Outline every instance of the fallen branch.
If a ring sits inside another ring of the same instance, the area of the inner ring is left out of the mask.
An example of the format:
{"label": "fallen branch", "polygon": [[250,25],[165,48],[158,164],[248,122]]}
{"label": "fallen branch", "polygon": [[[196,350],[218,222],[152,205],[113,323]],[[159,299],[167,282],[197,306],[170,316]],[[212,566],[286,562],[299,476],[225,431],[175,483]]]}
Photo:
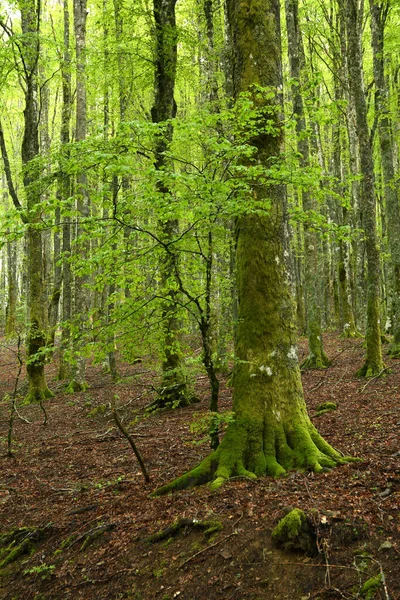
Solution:
{"label": "fallen branch", "polygon": [[129,442],[138,461],[146,482],[149,483],[150,481],[150,477],[147,471],[143,460],[140,454],[132,437],[122,424],[116,409],[114,399],[111,404],[111,408],[114,420],[117,426],[120,431]]}
{"label": "fallen branch", "polygon": [[196,553],[187,559],[182,563],[178,567],[181,568],[199,555],[218,545],[224,541],[235,535],[239,535],[237,531],[234,531],[223,538],[201,550]]}

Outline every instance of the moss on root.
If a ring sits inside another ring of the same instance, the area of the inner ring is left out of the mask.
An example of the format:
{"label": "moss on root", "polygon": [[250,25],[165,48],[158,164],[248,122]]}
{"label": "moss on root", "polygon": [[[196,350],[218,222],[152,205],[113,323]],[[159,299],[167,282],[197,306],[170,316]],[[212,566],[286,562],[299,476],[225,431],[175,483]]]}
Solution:
{"label": "moss on root", "polygon": [[381,375],[386,370],[384,364],[381,362],[377,362],[366,360],[363,366],[356,372],[356,376],[361,378],[362,377],[368,378],[377,377]]}
{"label": "moss on root", "polygon": [[297,508],[292,510],[280,521],[272,532],[272,540],[275,545],[286,550],[300,550],[308,554],[313,555],[317,554],[316,535],[311,523],[306,514],[301,510]]}
{"label": "moss on root", "polygon": [[154,491],[153,497],[207,483],[210,483],[211,490],[217,490],[231,477],[240,476],[252,479],[266,475],[278,477],[293,469],[321,472],[353,460],[349,457],[344,457],[326,442],[308,419],[305,425],[296,424],[285,429],[283,426],[274,428],[258,427],[253,423],[238,420],[230,426],[220,446],[193,469]]}
{"label": "moss on root", "polygon": [[320,369],[324,369],[330,367],[330,361],[324,352],[317,355],[315,354],[310,354],[303,362],[301,365],[301,369],[303,370]]}

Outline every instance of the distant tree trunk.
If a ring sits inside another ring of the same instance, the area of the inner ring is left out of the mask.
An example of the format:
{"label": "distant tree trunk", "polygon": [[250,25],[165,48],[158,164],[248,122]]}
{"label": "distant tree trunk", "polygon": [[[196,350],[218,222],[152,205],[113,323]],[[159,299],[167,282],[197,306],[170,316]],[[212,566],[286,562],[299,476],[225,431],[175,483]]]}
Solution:
{"label": "distant tree trunk", "polygon": [[367,259],[367,324],[366,341],[367,351],[365,363],[358,373],[361,376],[376,376],[384,369],[382,357],[380,321],[380,263],[376,225],[376,204],[374,184],[374,169],[372,152],[367,121],[367,110],[364,90],[361,45],[361,35],[362,25],[357,0],[345,0],[345,5],[349,83],[355,104],[357,132],[360,154],[360,165],[362,177],[361,198],[362,223],[365,236],[365,244]]}
{"label": "distant tree trunk", "polygon": [[[156,38],[155,84],[155,98],[151,113],[153,122],[163,126],[157,137],[156,146],[154,150],[155,166],[160,173],[160,179],[158,183],[158,192],[168,203],[172,200],[169,189],[162,180],[163,172],[167,165],[166,153],[172,140],[172,125],[167,121],[175,117],[177,108],[174,97],[177,55],[177,36],[175,12],[176,0],[153,0]],[[162,348],[163,356],[162,369],[163,373],[162,388],[155,406],[160,408],[168,405],[183,406],[191,402],[186,381],[182,366],[182,358],[178,318],[177,291],[171,287],[170,282],[175,279],[175,269],[179,268],[178,263],[179,258],[171,244],[165,253],[162,266],[162,292],[165,297],[162,312],[163,322],[162,331],[163,335]],[[179,227],[177,218],[165,218],[160,224],[161,233],[164,243],[168,243],[178,235]]]}
{"label": "distant tree trunk", "polygon": [[[86,31],[87,9],[86,0],[74,0],[74,24],[76,48],[76,59],[77,63],[76,74],[76,130],[75,137],[77,143],[86,140],[87,120],[86,81]],[[75,275],[75,314],[78,324],[78,339],[74,339],[74,361],[72,379],[69,387],[74,391],[84,390],[87,386],[85,378],[86,374],[86,360],[82,353],[82,349],[89,325],[88,319],[90,306],[90,295],[87,286],[89,277],[84,273]],[[85,171],[80,171],[77,176],[76,186],[77,210],[79,218],[77,229],[77,247],[83,261],[88,258],[90,250],[90,242],[86,239],[82,241],[79,236],[85,237],[85,221],[90,215],[89,200],[87,186],[87,177]],[[77,268],[82,270],[82,265]]]}
{"label": "distant tree trunk", "polygon": [[28,316],[27,355],[27,369],[29,384],[27,401],[41,401],[53,395],[47,387],[44,370],[46,339],[46,301],[44,275],[42,232],[40,226],[40,192],[37,188],[37,181],[40,177],[40,167],[33,161],[39,154],[39,112],[37,102],[37,67],[40,49],[39,27],[40,21],[40,8],[35,5],[35,0],[25,0],[20,2],[22,38],[22,52],[24,61],[25,89],[24,130],[21,153],[23,168],[23,180],[26,196],[28,215],[28,223],[26,236],[27,246],[27,266],[28,288],[27,302]]}
{"label": "distant tree trunk", "polygon": [[[68,348],[70,339],[68,322],[72,319],[72,283],[71,266],[69,261],[71,254],[71,229],[70,218],[68,214],[63,214],[62,235],[62,245],[61,249],[63,254],[62,275],[62,320],[64,324],[61,333],[59,370],[58,376],[61,380],[70,378],[70,367],[65,358],[65,352]],[[62,100],[60,140],[63,151],[63,159],[68,160],[69,152],[66,148],[70,141],[70,127],[72,108],[71,79],[70,33],[69,0],[63,0],[63,18],[64,30],[62,72]],[[71,194],[71,185],[70,176],[63,169],[61,163],[61,175],[58,182],[58,197],[66,203]]]}
{"label": "distant tree trunk", "polygon": [[[229,477],[237,475],[252,478],[266,474],[277,476],[292,468],[307,468],[318,472],[345,460],[320,436],[308,417],[304,400],[295,344],[296,326],[294,305],[288,280],[287,254],[288,234],[285,191],[282,185],[261,185],[257,180],[252,187],[251,195],[259,210],[243,210],[236,222],[237,279],[238,285],[239,311],[236,338],[236,360],[233,379],[235,421],[229,425],[226,434],[218,448],[192,470],[157,490],[157,495],[211,481],[214,489],[220,487]],[[236,98],[244,91],[252,98],[257,115],[252,124],[253,137],[251,142],[255,149],[254,161],[267,165],[282,153],[283,131],[280,121],[281,60],[279,0],[267,0],[262,3],[255,3],[250,0],[228,0],[228,12],[234,49],[234,88]],[[275,131],[271,133],[271,114],[275,119]],[[269,93],[263,96],[260,90],[266,87]],[[275,90],[275,97],[271,99],[270,90]],[[270,208],[264,208],[267,198]]]}
{"label": "distant tree trunk", "polygon": [[378,128],[383,178],[386,218],[386,222],[391,260],[391,295],[392,299],[391,312],[391,330],[395,336],[388,353],[393,357],[400,358],[400,210],[398,190],[394,165],[394,150],[391,131],[391,124],[389,114],[389,102],[387,85],[385,80],[384,59],[384,30],[387,13],[389,7],[387,2],[382,2],[370,0],[374,76],[376,89],[375,96],[375,108]]}
{"label": "distant tree trunk", "polygon": [[7,290],[6,320],[5,329],[5,333],[6,337],[13,337],[16,333],[17,300],[18,296],[17,279],[17,244],[16,240],[7,240],[7,279],[8,283]]}
{"label": "distant tree trunk", "polygon": [[[321,315],[320,281],[317,275],[320,271],[319,242],[317,234],[307,222],[304,227],[304,289],[306,308],[309,349],[309,355],[303,364],[303,368],[324,368],[329,365],[329,361],[323,349]],[[297,147],[300,157],[300,168],[304,169],[309,166],[309,147],[302,95],[300,85],[301,81],[300,64],[300,47],[301,41],[298,17],[298,0],[286,0],[286,15],[289,61],[291,78],[297,82],[292,88],[293,111],[296,121]],[[308,190],[302,189],[302,206],[306,212],[318,210],[317,204]]]}

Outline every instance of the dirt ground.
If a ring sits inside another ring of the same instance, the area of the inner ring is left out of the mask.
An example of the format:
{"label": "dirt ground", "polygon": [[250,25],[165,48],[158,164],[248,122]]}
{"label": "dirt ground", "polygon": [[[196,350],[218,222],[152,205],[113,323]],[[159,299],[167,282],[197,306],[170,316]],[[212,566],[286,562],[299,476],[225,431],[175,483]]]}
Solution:
{"label": "dirt ground", "polygon": [[[7,534],[23,527],[30,528],[19,532],[19,544],[0,538],[0,598],[7,600],[77,599],[192,600],[220,599],[283,600],[375,598],[385,600],[400,600],[400,518],[399,503],[400,441],[400,361],[386,360],[389,369],[382,377],[368,381],[356,379],[355,372],[361,365],[364,352],[360,340],[342,340],[332,333],[325,336],[326,351],[333,361],[329,369],[304,372],[303,381],[309,413],[319,430],[334,447],[361,460],[322,474],[294,472],[281,479],[264,478],[254,481],[235,477],[215,493],[205,486],[159,498],[149,496],[154,489],[199,462],[209,451],[207,440],[199,444],[200,434],[193,434],[189,426],[199,412],[207,411],[209,394],[206,376],[198,374],[195,391],[202,401],[190,407],[147,415],[144,410],[153,398],[153,387],[157,381],[150,358],[136,365],[120,365],[121,381],[116,384],[96,366],[88,368],[88,391],[68,395],[55,379],[56,363],[47,367],[49,384],[57,395],[46,404],[47,425],[43,427],[43,413],[38,406],[20,406],[14,430],[13,457],[7,457],[9,402],[6,395],[14,385],[16,364],[9,344],[2,340],[0,359],[0,533]],[[271,531],[290,507],[301,508],[310,516],[317,535],[319,553],[311,558],[300,552],[285,552],[272,547]],[[127,440],[117,430],[107,405],[117,393],[121,417],[135,440],[150,473],[151,483],[146,483]],[[148,537],[182,518],[194,520],[194,526],[188,525],[159,542],[150,543]],[[230,410],[231,390],[221,376],[221,409]],[[223,528],[208,536],[195,521],[216,520]],[[324,402],[337,402],[337,409],[316,417],[317,407]],[[382,581],[367,593],[363,587],[365,581],[378,575]],[[24,552],[11,563],[4,560],[17,545]],[[305,341],[300,344],[304,356]]]}

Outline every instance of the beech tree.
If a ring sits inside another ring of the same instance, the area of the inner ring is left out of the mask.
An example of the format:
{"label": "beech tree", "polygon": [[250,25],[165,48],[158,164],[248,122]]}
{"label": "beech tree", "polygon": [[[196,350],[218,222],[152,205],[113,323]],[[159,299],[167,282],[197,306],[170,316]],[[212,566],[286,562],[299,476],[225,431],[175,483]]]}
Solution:
{"label": "beech tree", "polygon": [[10,38],[19,56],[18,69],[23,85],[24,99],[25,103],[23,117],[24,124],[21,151],[23,170],[23,183],[26,200],[26,211],[19,198],[12,177],[3,131],[0,124],[0,143],[9,192],[14,204],[26,228],[28,294],[27,299],[27,317],[28,329],[26,346],[27,354],[27,370],[29,386],[27,401],[41,401],[53,395],[47,385],[44,370],[46,351],[46,305],[43,256],[43,243],[41,221],[41,202],[39,154],[39,117],[38,94],[38,65],[40,53],[40,34],[41,12],[40,4],[33,0],[22,0],[19,4],[21,16],[21,37],[18,41],[16,34],[5,23],[1,23],[3,29]]}
{"label": "beech tree", "polygon": [[[287,217],[284,187],[277,183],[265,184],[255,181],[250,188],[255,210],[244,210],[237,217],[235,231],[239,310],[235,344],[235,365],[233,379],[233,406],[235,417],[219,447],[196,467],[176,480],[156,490],[157,495],[212,480],[212,489],[218,488],[230,477],[236,475],[253,478],[265,474],[278,476],[295,467],[320,471],[334,466],[346,460],[322,438],[308,417],[304,400],[297,355],[295,313],[289,282]],[[236,101],[245,93],[250,100],[254,111],[242,134],[247,135],[254,151],[251,160],[268,168],[278,161],[282,150],[283,132],[281,125],[281,92],[282,86],[280,20],[280,5],[278,0],[259,2],[227,0],[228,17],[234,51],[233,64],[233,84]]]}

